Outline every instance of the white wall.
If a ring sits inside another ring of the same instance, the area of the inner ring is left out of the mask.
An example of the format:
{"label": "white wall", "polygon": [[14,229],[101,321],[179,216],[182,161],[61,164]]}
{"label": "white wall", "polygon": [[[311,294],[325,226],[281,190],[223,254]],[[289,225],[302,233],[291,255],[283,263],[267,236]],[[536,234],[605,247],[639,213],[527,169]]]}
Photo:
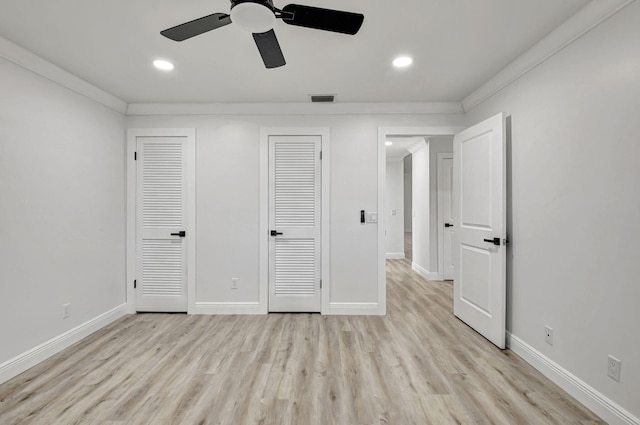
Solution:
{"label": "white wall", "polygon": [[386,248],[387,258],[404,258],[404,161],[401,159],[387,160],[386,165],[386,202],[387,206],[386,215]]}
{"label": "white wall", "polygon": [[[378,245],[376,224],[360,225],[360,210],[377,211],[378,145],[378,127],[401,126],[453,126],[462,124],[462,116],[453,115],[393,115],[243,116],[237,115],[133,116],[127,117],[127,128],[182,127],[196,128],[197,172],[197,302],[258,302],[259,258],[259,231],[259,144],[261,127],[330,127],[331,136],[330,160],[331,164],[331,214],[330,249],[331,254],[330,303],[378,303],[377,282],[377,261]],[[240,288],[232,291],[230,283],[232,277],[240,277]]]}
{"label": "white wall", "polygon": [[443,136],[441,137],[429,137],[429,219],[430,225],[429,236],[429,250],[430,256],[428,269],[431,273],[435,274],[439,272],[438,249],[438,198],[437,193],[438,189],[437,160],[438,153],[453,153],[453,136]]}
{"label": "white wall", "polygon": [[[640,415],[640,323],[638,263],[640,256],[640,101],[640,2],[632,2],[629,6],[469,113],[468,124],[476,123],[498,112],[505,112],[510,118],[512,139],[508,157],[510,180],[508,304],[508,330],[519,339],[634,415],[636,424]],[[622,377],[619,384],[606,376],[608,353],[622,360]],[[544,343],[545,324],[554,328],[554,346]]]}
{"label": "white wall", "polygon": [[404,165],[404,231],[410,233],[412,230],[412,170],[412,157],[410,153],[403,159]]}
{"label": "white wall", "polygon": [[[124,206],[124,116],[3,59],[0,60],[0,241],[0,372],[4,372],[3,363],[80,326],[125,303],[124,263],[125,255]],[[62,319],[63,304],[71,302],[70,318]]]}
{"label": "white wall", "polygon": [[430,230],[429,219],[430,210],[429,205],[429,146],[423,139],[410,149],[412,154],[412,201],[413,205],[412,258],[412,267],[426,278],[429,273],[429,260],[430,256],[429,247]]}

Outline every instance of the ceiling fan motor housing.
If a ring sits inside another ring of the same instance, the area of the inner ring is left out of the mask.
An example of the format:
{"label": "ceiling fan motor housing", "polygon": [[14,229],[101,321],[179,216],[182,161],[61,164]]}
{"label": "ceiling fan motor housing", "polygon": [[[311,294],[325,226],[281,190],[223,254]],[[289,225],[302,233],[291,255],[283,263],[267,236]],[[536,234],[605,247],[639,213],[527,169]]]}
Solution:
{"label": "ceiling fan motor housing", "polygon": [[272,29],[276,21],[275,10],[272,0],[231,0],[231,21],[243,28],[253,33],[264,33]]}
{"label": "ceiling fan motor housing", "polygon": [[274,9],[273,2],[272,0],[231,0],[231,8],[232,8],[239,4],[244,3],[256,3],[264,6],[269,8],[273,10]]}

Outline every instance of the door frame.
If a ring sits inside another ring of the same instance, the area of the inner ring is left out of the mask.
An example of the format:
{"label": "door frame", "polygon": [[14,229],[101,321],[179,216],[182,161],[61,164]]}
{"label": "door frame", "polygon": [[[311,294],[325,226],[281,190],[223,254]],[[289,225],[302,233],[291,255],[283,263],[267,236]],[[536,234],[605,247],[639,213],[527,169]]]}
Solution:
{"label": "door frame", "polygon": [[[461,126],[427,126],[423,127],[378,127],[378,211],[386,211],[386,153],[385,142],[388,136],[414,136],[418,137],[439,136],[453,136],[466,128]],[[379,315],[386,315],[386,242],[385,237],[386,219],[385,214],[378,214],[378,233],[377,237],[378,251],[378,295]]]}
{"label": "door frame", "polygon": [[186,153],[187,167],[186,173],[187,219],[186,231],[188,236],[185,241],[186,245],[187,267],[186,277],[187,281],[187,314],[194,314],[196,299],[196,174],[195,166],[196,162],[196,128],[128,128],[127,132],[126,167],[126,255],[126,295],[127,313],[136,314],[134,282],[136,278],[136,195],[137,182],[136,163],[134,158],[138,137],[183,137],[187,139]]}
{"label": "door frame", "polygon": [[259,262],[259,313],[268,315],[269,275],[269,202],[269,136],[320,136],[322,153],[321,168],[321,239],[320,243],[321,249],[321,274],[320,278],[322,282],[321,295],[321,314],[328,314],[330,310],[330,295],[331,291],[330,270],[330,155],[330,129],[326,127],[261,127],[260,132],[260,203],[259,246],[260,257]]}
{"label": "door frame", "polygon": [[[453,160],[453,153],[441,153],[437,153],[437,203],[438,203],[437,207],[438,239],[438,280],[444,280],[444,229],[443,204],[442,185],[444,176],[443,163],[444,158]],[[453,187],[451,187],[451,199],[453,196]]]}

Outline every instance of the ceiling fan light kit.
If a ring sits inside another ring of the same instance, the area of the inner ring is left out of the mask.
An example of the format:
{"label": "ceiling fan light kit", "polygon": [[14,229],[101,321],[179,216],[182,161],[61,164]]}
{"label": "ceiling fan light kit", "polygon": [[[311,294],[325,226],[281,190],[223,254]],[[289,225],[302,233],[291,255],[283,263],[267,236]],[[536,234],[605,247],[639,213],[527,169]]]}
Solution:
{"label": "ceiling fan light kit", "polygon": [[233,23],[252,33],[264,33],[274,28],[276,17],[274,10],[273,5],[271,0],[262,1],[242,0],[232,0],[231,5],[230,18]]}
{"label": "ceiling fan light kit", "polygon": [[233,23],[251,32],[264,63],[267,68],[274,68],[282,66],[286,63],[273,29],[276,19],[282,19],[286,24],[303,27],[352,35],[358,32],[364,20],[364,15],[356,13],[292,4],[287,5],[281,10],[274,6],[272,0],[231,0],[230,14],[216,13],[161,31],[161,35],[175,41],[183,41],[190,38]]}

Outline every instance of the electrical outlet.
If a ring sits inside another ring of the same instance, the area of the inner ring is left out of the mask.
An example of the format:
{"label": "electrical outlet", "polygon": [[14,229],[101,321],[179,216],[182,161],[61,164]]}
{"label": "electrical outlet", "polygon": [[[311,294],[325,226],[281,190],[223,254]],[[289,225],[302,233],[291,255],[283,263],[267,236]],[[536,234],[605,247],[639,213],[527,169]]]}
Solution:
{"label": "electrical outlet", "polygon": [[70,308],[71,304],[69,303],[65,303],[67,304],[63,304],[63,317],[61,318],[65,319],[70,317]]}
{"label": "electrical outlet", "polygon": [[608,358],[607,375],[614,380],[620,382],[621,370],[621,361],[613,356],[609,355]]}
{"label": "electrical outlet", "polygon": [[377,213],[373,212],[367,212],[367,223],[377,223]]}
{"label": "electrical outlet", "polygon": [[551,326],[546,325],[545,328],[545,342],[550,345],[553,345],[553,328],[549,327]]}
{"label": "electrical outlet", "polygon": [[234,289],[238,289],[238,284],[239,278],[232,278],[232,283],[231,288]]}

